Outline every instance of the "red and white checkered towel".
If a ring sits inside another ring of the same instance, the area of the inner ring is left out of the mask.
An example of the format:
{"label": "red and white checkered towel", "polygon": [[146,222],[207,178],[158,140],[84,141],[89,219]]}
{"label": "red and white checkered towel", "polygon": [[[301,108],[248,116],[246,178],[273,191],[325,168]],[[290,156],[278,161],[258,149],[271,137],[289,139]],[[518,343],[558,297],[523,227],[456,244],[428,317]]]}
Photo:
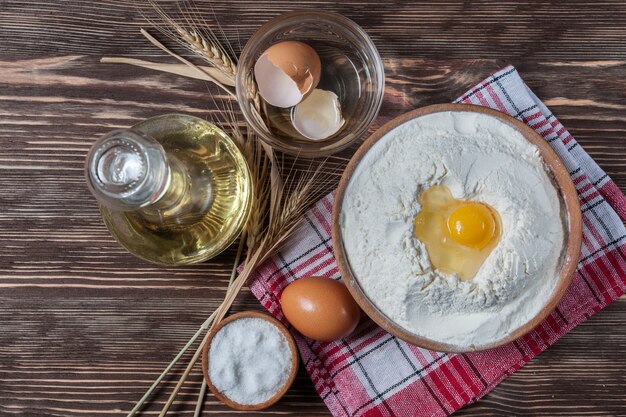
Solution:
{"label": "red and white checkered towel", "polygon": [[[367,319],[362,321],[353,335],[346,339],[328,343],[315,342],[302,336],[292,327],[305,366],[319,394],[335,417],[362,416],[431,416],[445,416],[485,395],[507,376],[547,348],[560,337],[626,292],[626,229],[623,222],[626,218],[626,198],[616,185],[597,165],[546,107],[529,89],[513,67],[509,66],[492,75],[458,99],[458,103],[470,103],[494,108],[522,120],[544,137],[564,162],[578,191],[583,215],[583,244],[580,262],[572,283],[561,302],[548,318],[529,334],[503,347],[483,352],[464,354],[449,354],[426,350],[409,344],[392,336]],[[251,281],[252,292],[269,311],[287,325],[279,301],[282,289],[293,280],[310,275],[340,278],[333,254],[331,236],[331,214],[333,199],[332,193],[317,203],[306,215],[306,226],[286,244],[284,249],[258,271]]]}

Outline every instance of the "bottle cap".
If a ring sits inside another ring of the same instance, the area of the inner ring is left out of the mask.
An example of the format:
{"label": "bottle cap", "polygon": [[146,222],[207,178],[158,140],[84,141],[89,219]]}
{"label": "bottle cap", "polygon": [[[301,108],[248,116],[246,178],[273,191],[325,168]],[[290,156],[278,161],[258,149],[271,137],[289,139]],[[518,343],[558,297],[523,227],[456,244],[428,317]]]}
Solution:
{"label": "bottle cap", "polygon": [[88,153],[86,164],[86,174],[90,191],[104,205],[120,210],[129,211],[152,204],[160,198],[166,190],[170,176],[169,168],[165,152],[160,144],[152,138],[139,131],[128,129],[113,131],[105,135],[96,142]]}

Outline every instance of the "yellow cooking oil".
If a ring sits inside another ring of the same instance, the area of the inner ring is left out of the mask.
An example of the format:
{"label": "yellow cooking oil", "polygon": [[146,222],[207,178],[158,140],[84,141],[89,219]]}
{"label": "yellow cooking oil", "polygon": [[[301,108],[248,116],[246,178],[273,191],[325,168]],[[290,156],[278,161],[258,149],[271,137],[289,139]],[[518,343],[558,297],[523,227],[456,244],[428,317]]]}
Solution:
{"label": "yellow cooking oil", "polygon": [[170,114],[148,119],[127,130],[115,131],[101,139],[91,150],[87,163],[87,175],[91,191],[99,201],[104,222],[117,241],[134,255],[157,264],[178,265],[201,262],[217,255],[230,245],[240,233],[248,217],[252,192],[250,173],[245,159],[236,145],[223,130],[213,124],[192,116],[177,114]]}

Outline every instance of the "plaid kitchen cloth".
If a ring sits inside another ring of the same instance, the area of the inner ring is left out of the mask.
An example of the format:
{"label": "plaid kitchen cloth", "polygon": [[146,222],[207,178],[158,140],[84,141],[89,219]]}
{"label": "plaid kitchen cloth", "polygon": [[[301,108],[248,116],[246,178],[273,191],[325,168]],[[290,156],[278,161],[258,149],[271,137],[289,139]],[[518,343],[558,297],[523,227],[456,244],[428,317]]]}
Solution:
{"label": "plaid kitchen cloth", "polygon": [[[358,328],[349,338],[327,343],[317,342],[304,337],[291,327],[299,348],[303,363],[320,395],[334,416],[399,416],[445,416],[485,395],[501,381],[576,326],[622,295],[626,289],[626,198],[613,181],[597,165],[549,110],[530,90],[513,67],[509,66],[492,75],[455,101],[490,107],[509,114],[523,121],[542,135],[560,157],[568,170],[577,189],[583,214],[583,241],[581,257],[572,283],[559,305],[535,330],[506,346],[482,352],[463,354],[449,354],[426,350],[407,343],[387,333],[368,319],[362,320]],[[258,270],[250,283],[252,292],[271,313],[287,325],[279,303],[282,291],[290,282],[304,276],[323,276],[340,279],[331,241],[331,214],[334,194],[330,194],[317,203],[305,216],[305,226],[289,240],[284,249]]]}

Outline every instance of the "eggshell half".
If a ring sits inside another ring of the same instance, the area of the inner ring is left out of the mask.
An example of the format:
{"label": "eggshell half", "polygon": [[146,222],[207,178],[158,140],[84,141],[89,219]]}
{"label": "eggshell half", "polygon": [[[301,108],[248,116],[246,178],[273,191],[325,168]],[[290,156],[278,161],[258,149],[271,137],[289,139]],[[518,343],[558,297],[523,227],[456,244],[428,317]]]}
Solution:
{"label": "eggshell half", "polygon": [[254,69],[255,79],[261,96],[265,101],[274,106],[284,108],[296,105],[314,89],[319,82],[321,74],[321,63],[318,53],[310,46],[300,41],[285,41],[273,45],[264,52],[255,64]]}
{"label": "eggshell half", "polygon": [[341,107],[338,97],[334,92],[320,89],[316,89],[307,97],[294,107],[291,117],[293,126],[297,131],[305,137],[312,140],[322,140],[331,137],[340,130],[344,123]]}

